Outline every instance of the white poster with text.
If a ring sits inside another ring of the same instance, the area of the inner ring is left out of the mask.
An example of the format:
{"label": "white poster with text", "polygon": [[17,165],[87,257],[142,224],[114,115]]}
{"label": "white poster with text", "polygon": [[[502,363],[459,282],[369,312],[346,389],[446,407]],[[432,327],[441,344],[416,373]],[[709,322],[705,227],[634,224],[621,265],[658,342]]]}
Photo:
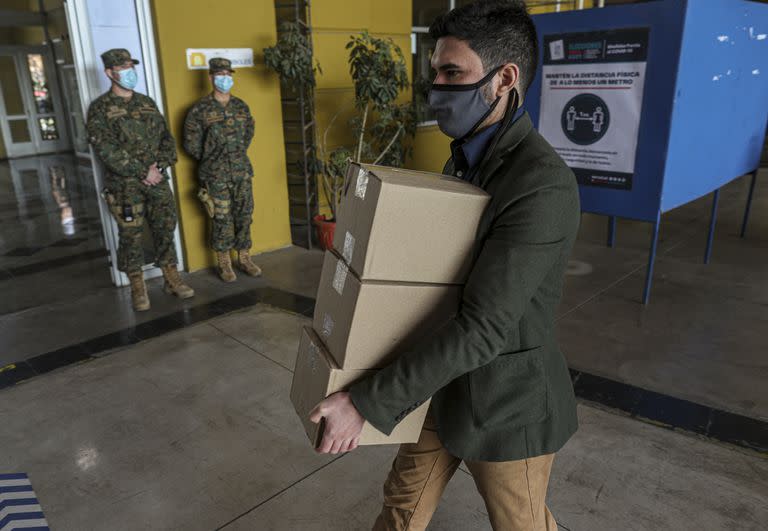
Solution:
{"label": "white poster with text", "polygon": [[545,36],[545,45],[539,130],[576,174],[580,184],[631,190],[645,83],[648,36],[648,28]]}

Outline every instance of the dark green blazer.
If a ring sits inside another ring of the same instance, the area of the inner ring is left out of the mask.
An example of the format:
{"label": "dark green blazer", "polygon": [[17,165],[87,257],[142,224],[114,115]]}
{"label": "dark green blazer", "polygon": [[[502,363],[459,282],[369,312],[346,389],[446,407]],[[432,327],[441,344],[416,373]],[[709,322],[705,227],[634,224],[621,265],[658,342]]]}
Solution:
{"label": "dark green blazer", "polygon": [[555,313],[562,294],[564,274],[580,221],[579,195],[575,176],[552,148],[535,130],[526,112],[503,133],[493,151],[487,154],[477,173],[477,183],[492,196],[479,225],[473,269],[466,284],[458,315],[429,337],[402,354],[393,364],[351,387],[351,398],[362,415],[379,430],[388,434],[403,417],[431,397],[441,443],[454,455],[467,460],[504,461],[533,457],[558,451],[577,429],[576,405],[568,367],[555,339]]}

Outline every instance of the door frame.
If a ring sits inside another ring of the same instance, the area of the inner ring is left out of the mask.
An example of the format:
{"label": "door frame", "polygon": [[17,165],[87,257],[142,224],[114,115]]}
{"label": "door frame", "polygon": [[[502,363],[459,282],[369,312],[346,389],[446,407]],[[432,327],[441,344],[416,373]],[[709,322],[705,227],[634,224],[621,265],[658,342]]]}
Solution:
{"label": "door frame", "polygon": [[[98,60],[91,36],[87,5],[87,0],[68,0],[64,3],[69,31],[84,119],[87,120],[87,111],[91,102],[101,95],[99,80],[103,74],[103,65]],[[161,113],[164,113],[164,104],[161,86],[151,10],[150,0],[133,0],[135,6],[148,96],[155,101]],[[98,200],[99,208],[105,238],[110,256],[110,272],[114,284],[118,286],[127,286],[129,282],[127,275],[117,269],[118,229],[115,221],[103,200]],[[96,189],[101,191],[104,187],[103,172],[102,166],[91,147],[89,147]],[[181,234],[178,222],[174,232],[174,241],[180,269],[184,269],[184,256],[181,244]],[[147,279],[161,276],[162,272],[160,268],[152,264],[143,266],[144,275]],[[172,168],[168,169],[171,191],[176,195],[176,190],[173,177]]]}
{"label": "door frame", "polygon": [[[80,104],[80,99],[79,88],[77,94],[71,95],[67,92],[66,88],[62,86],[62,94],[64,98],[67,115],[67,122],[70,132],[70,141],[72,150],[78,157],[89,158],[90,154],[88,148],[84,151],[78,151],[76,139],[76,127],[73,120],[76,116],[83,121],[83,127],[85,123],[81,113],[76,111],[73,103],[70,99],[70,96],[77,98],[77,103]],[[75,77],[75,84],[79,85],[76,68],[74,64],[59,65],[59,76],[62,81],[62,85],[66,85],[65,77],[71,72]]]}
{"label": "door frame", "polygon": [[[17,75],[18,88],[21,95],[26,115],[14,115],[14,119],[26,118],[27,125],[30,135],[30,142],[13,144],[7,121],[8,117],[1,86],[0,89],[0,115],[7,118],[0,121],[7,156],[11,158],[35,155],[43,155],[66,151],[71,147],[67,125],[64,121],[66,117],[63,100],[56,73],[56,67],[50,49],[43,45],[0,45],[0,55],[10,55],[13,60]],[[52,114],[55,118],[59,135],[59,140],[43,140],[36,120],[38,116],[33,95],[29,89],[31,81],[28,63],[20,59],[21,55],[36,54],[41,55],[47,83],[54,109]]]}

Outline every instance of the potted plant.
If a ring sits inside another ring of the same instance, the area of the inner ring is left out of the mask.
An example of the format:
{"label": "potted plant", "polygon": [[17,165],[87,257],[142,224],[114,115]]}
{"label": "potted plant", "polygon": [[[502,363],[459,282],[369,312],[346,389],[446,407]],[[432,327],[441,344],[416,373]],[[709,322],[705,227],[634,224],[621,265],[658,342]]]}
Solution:
{"label": "potted plant", "polygon": [[278,74],[282,83],[290,88],[295,94],[300,89],[308,87],[312,88],[316,87],[316,73],[322,74],[322,70],[318,62],[313,63],[312,48],[306,35],[299,23],[295,22],[283,21],[279,27],[279,35],[276,45],[263,49],[266,66]]}
{"label": "potted plant", "polygon": [[[374,37],[365,31],[360,34],[351,36],[346,48],[349,52],[349,67],[355,91],[353,103],[356,111],[349,124],[352,134],[349,139],[350,144],[328,149],[328,136],[342,112],[346,110],[344,104],[339,108],[326,127],[319,145],[319,153],[311,153],[310,160],[314,172],[320,176],[321,187],[331,212],[330,220],[324,215],[314,216],[321,246],[326,249],[332,246],[337,211],[346,183],[346,170],[350,160],[401,167],[411,148],[406,139],[415,137],[417,118],[417,104],[412,102],[401,104],[396,101],[409,87],[407,65],[402,50],[391,38],[383,39]],[[319,64],[313,62],[310,44],[297,23],[282,23],[280,29],[280,36],[276,45],[264,50],[267,65],[278,73],[283,83],[293,88],[306,86],[315,87],[315,73],[322,73]]]}
{"label": "potted plant", "polygon": [[318,219],[319,232],[331,233],[331,243],[337,210],[346,186],[347,167],[350,161],[362,162],[401,167],[412,149],[406,139],[415,137],[417,120],[416,105],[412,102],[401,104],[396,101],[409,86],[407,67],[402,50],[391,38],[383,39],[374,37],[365,31],[358,35],[350,37],[348,44],[350,72],[355,90],[354,105],[356,113],[349,124],[352,133],[349,145],[328,150],[328,135],[344,107],[339,108],[326,128],[319,146],[320,156],[317,162],[318,173],[321,177],[323,191],[332,215],[331,220]]}

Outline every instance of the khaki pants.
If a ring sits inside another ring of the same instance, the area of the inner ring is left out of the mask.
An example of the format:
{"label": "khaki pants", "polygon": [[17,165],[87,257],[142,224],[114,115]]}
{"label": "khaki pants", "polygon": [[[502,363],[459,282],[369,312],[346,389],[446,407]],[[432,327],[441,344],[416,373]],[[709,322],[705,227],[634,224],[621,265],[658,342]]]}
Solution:
{"label": "khaki pants", "polygon": [[[450,454],[439,441],[433,419],[428,415],[418,443],[402,445],[399,451],[384,487],[384,506],[374,526],[373,531],[420,531],[426,529],[447,484],[461,463],[461,459]],[[466,461],[467,466],[471,472],[478,490],[484,500],[494,531],[557,531],[557,523],[545,504],[546,494],[554,453],[529,459],[504,462]]]}

